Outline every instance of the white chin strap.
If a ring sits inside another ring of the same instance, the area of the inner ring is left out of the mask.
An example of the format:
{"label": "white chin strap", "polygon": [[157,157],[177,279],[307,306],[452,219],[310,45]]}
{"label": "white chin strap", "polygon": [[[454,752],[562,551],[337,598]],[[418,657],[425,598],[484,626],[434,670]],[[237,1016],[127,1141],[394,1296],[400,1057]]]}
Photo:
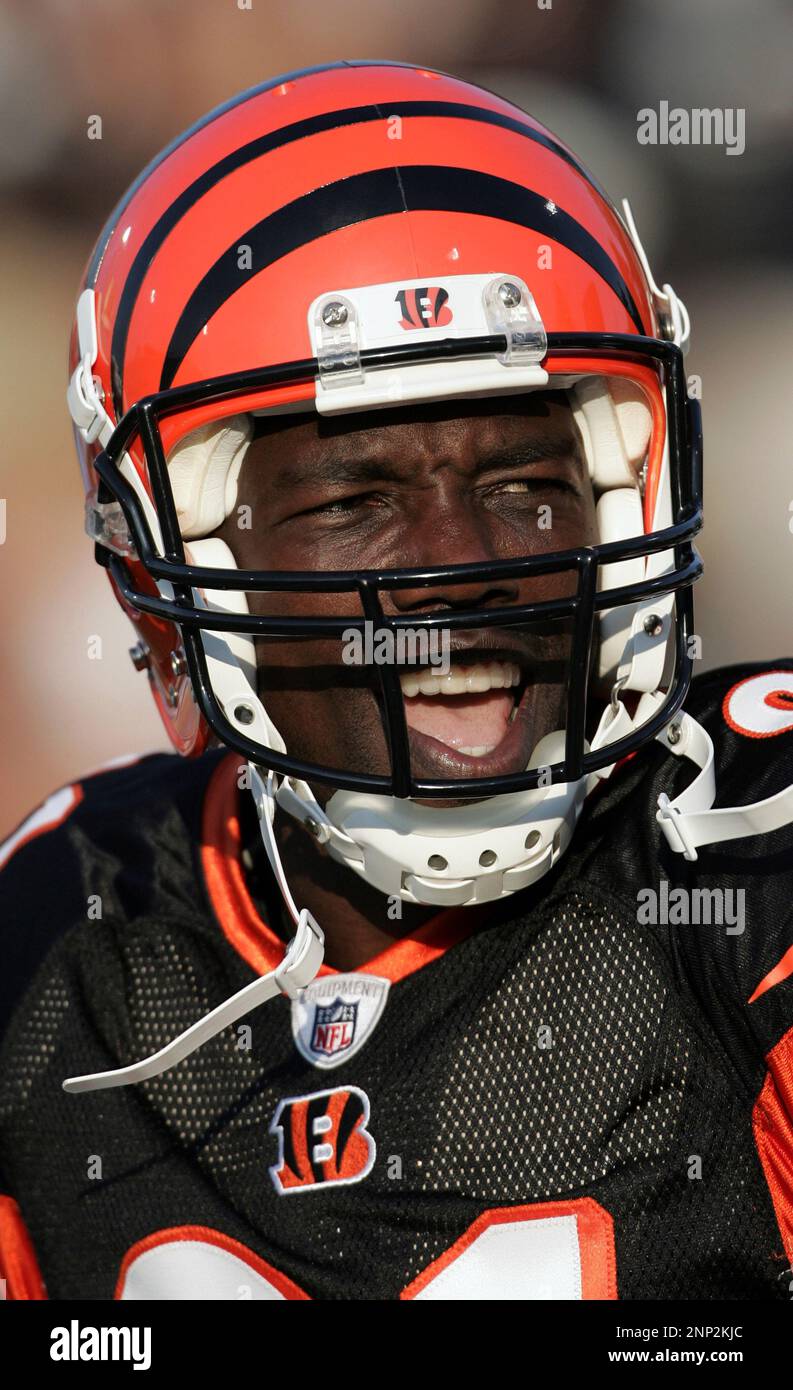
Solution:
{"label": "white chin strap", "polygon": [[[550,785],[446,808],[388,796],[339,790],[321,807],[305,782],[263,774],[250,764],[250,773],[265,846],[273,868],[278,854],[273,827],[276,806],[300,822],[329,854],[387,896],[414,904],[444,908],[495,901],[528,886],[547,873],[567,847],[587,792],[586,778],[574,783]],[[563,758],[564,734],[556,731],[539,742],[528,766],[541,769]],[[627,727],[609,708],[592,746],[601,746],[625,732]]]}
{"label": "white chin strap", "polygon": [[712,808],[716,793],[714,745],[706,730],[689,714],[681,714],[656,738],[676,756],[686,757],[699,767],[700,772],[679,796],[672,801],[664,792],[659,796],[656,817],[671,849],[691,861],[697,861],[697,847],[717,844],[753,835],[770,833],[793,822],[793,784],[772,796],[744,806]]}
{"label": "white chin strap", "polygon": [[70,1078],[62,1082],[65,1092],[74,1093],[112,1088],[138,1083],[160,1075],[194,1052],[213,1037],[266,1001],[282,993],[294,999],[313,980],[321,967],[324,953],[324,935],[306,908],[297,917],[297,929],[278,967],[244,987],[207,1014],[150,1057],[125,1067],[105,1072]]}

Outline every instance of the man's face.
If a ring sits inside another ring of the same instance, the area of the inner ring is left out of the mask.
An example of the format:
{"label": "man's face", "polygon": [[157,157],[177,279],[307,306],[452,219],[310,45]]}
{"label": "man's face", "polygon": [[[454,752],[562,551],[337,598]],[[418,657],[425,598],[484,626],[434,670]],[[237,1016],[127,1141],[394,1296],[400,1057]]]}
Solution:
{"label": "man's face", "polygon": [[[240,569],[331,571],[452,565],[564,550],[596,542],[594,500],[580,439],[565,395],[549,392],[354,414],[329,420],[313,416],[274,417],[249,447],[240,474],[237,503],[250,508],[250,525],[240,528],[237,508],[216,534],[228,543]],[[564,725],[570,626],[568,621],[484,629],[450,629],[450,675],[400,666],[413,774],[425,778],[490,776],[524,770],[540,737]],[[343,664],[341,638],[258,639],[259,692],[292,757],[358,772],[389,773],[387,745],[380,717],[377,666]],[[381,591],[384,613],[418,616],[432,610],[490,609],[572,595],[575,579],[571,574]],[[298,616],[363,616],[356,596],[348,594],[250,594],[251,612]]]}

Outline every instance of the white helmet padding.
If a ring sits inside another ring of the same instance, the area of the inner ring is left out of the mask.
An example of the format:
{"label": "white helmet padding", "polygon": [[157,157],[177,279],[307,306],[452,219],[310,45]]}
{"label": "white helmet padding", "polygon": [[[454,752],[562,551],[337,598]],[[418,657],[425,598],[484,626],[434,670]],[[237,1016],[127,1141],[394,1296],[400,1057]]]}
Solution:
{"label": "white helmet padding", "polygon": [[651,428],[651,415],[643,390],[624,377],[606,379],[601,376],[587,376],[576,383],[571,392],[571,403],[584,446],[591,478],[596,492],[617,487],[636,487],[649,444]]}
{"label": "white helmet padding", "polygon": [[231,513],[236,502],[238,474],[253,433],[253,424],[250,415],[240,414],[219,422],[211,422],[192,432],[175,445],[168,458],[168,469],[181,535],[186,540],[207,536],[221,525]]}
{"label": "white helmet padding", "polygon": [[[581,378],[571,389],[570,398],[586,454],[596,499],[598,538],[601,543],[623,540],[644,534],[643,477],[651,438],[652,414],[643,389],[627,377],[592,377]],[[609,687],[619,680],[621,688],[641,693],[654,692],[661,684],[672,633],[673,595],[661,595],[644,602],[600,612],[599,676]],[[661,552],[650,557],[602,566],[599,577],[600,590],[607,590],[671,571],[674,567],[672,552]],[[666,438],[652,530],[671,524],[668,453]]]}
{"label": "white helmet padding", "polygon": [[[202,630],[202,639],[208,658],[227,666],[240,668],[248,689],[239,691],[239,697],[248,700],[251,692],[256,692],[257,680],[257,666],[254,640],[249,634],[223,633]],[[236,569],[236,561],[230,548],[219,536],[192,541],[184,548],[188,562],[197,566]],[[240,590],[205,590],[198,594],[199,606],[221,611],[246,615],[250,612],[246,594]]]}
{"label": "white helmet padding", "polygon": [[[641,534],[643,525],[642,499],[637,487],[615,487],[610,491],[602,493],[596,504],[598,535],[602,542]],[[622,607],[603,611],[600,616],[599,674],[614,681],[623,658],[632,627],[636,605],[627,605]],[[641,581],[645,577],[646,561],[641,557],[601,566],[598,584],[603,590]]]}
{"label": "white helmet padding", "polygon": [[[412,902],[445,906],[494,900],[519,890],[544,875],[566,848],[585,797],[584,782],[523,791],[451,808],[419,805],[410,801],[340,790],[333,794],[325,809],[325,819],[342,831],[361,853],[351,858],[328,834],[328,849],[383,893]],[[541,767],[563,759],[564,735],[558,731],[543,738],[536,747],[529,766]],[[485,875],[477,871],[482,862],[491,866]]]}

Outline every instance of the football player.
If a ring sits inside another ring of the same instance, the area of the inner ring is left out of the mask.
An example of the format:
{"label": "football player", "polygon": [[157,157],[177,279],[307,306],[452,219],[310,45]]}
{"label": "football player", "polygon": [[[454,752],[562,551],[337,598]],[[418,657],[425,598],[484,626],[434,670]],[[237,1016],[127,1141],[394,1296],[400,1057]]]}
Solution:
{"label": "football player", "polygon": [[573,153],[534,119],[486,89],[407,64],[353,61],[280,76],[215,110],[153,160],[110,216],[87,266],[73,328],[68,395],[96,556],[137,633],[134,649],[176,751],[108,768],[52,795],[2,849],[4,1011],[0,1048],[0,1263],[12,1299],[781,1299],[793,1253],[793,661],[693,674],[702,459],[699,407],[685,389],[689,315],[671,287],[654,283],[628,205],[619,212]]}

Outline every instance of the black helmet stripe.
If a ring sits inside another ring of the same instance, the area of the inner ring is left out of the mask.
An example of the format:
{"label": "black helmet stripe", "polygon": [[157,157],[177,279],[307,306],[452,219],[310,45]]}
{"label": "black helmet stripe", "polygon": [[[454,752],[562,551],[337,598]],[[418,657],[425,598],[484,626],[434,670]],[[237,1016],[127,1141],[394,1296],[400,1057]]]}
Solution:
{"label": "black helmet stripe", "polygon": [[[508,130],[546,148],[577,171],[614,211],[611,201],[593,177],[565,147],[525,121],[475,105],[437,101],[393,101],[382,110],[373,104],[321,113],[270,132],[233,151],[210,168],[183,191],[166,210],[151,230],[133,260],[122,291],[114,329],[111,353],[113,396],[117,419],[123,411],[122,388],[125,352],[131,319],[144,278],[155,256],[171,232],[195,204],[218,183],[237,169],[277,148],[331,129],[398,116],[403,119],[438,117],[474,121]],[[226,111],[276,84],[267,83],[218,109],[176,140],[150,163],[114,210],[100,238],[87,277],[88,286],[94,285],[109,238],[135,193],[154,169],[190,135]],[[325,70],[317,68],[279,78],[279,82]]]}
{"label": "black helmet stripe", "polygon": [[86,275],[87,287],[93,287],[109,240],[125,210],[143,184],[168,156],[179,148],[192,136],[231,110],[265,92],[283,84],[308,76],[349,65],[343,62],[332,62],[279,75],[238,94],[211,110],[179,134],[152,158],[114,206],[102,229],[93,252]]}
{"label": "black helmet stripe", "polygon": [[[575,219],[555,204],[549,208],[545,197],[518,184],[475,170],[433,165],[389,167],[357,175],[326,185],[288,204],[239,234],[208,271],[188,300],[172,334],[163,365],[160,390],[170,387],[192,343],[224,302],[240,288],[246,278],[259,273],[285,255],[335,230],[401,211],[438,210],[492,217],[534,230],[569,249],[588,264],[609,285],[625,307],[639,334],[645,333],[639,311],[620,272],[596,239]],[[252,269],[248,275],[239,269],[238,246],[250,246]]]}

